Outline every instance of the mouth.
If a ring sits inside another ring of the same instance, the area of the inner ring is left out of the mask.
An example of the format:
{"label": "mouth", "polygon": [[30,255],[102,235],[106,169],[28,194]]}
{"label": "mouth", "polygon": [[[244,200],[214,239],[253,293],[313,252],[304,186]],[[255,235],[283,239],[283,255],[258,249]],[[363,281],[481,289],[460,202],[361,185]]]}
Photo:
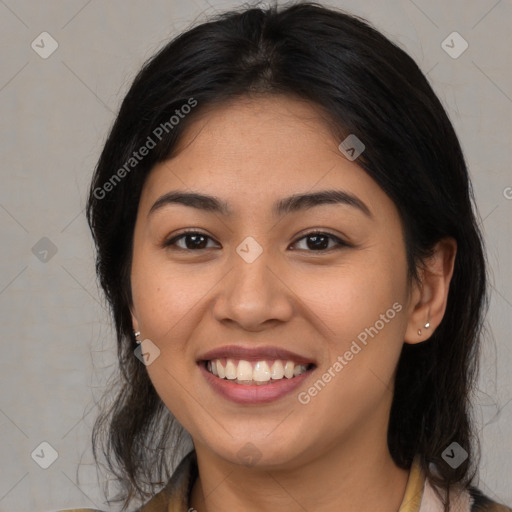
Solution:
{"label": "mouth", "polygon": [[290,393],[299,386],[314,370],[317,366],[314,360],[277,347],[250,347],[228,346],[212,350],[200,356],[197,362],[206,380],[214,390],[225,398],[239,403],[250,404],[264,403],[276,400]]}

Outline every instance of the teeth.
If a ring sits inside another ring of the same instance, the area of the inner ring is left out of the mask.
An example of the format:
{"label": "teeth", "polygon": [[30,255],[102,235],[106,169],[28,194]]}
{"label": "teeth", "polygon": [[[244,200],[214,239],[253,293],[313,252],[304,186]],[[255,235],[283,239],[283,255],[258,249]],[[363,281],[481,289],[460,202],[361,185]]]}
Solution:
{"label": "teeth", "polygon": [[232,359],[228,359],[227,361],[225,370],[226,378],[230,380],[233,380],[237,378],[237,368],[234,363]]}
{"label": "teeth", "polygon": [[221,378],[225,378],[225,373],[224,368],[221,363],[220,360],[217,360],[217,361],[213,363],[216,364],[217,372],[219,377]]}
{"label": "teeth", "polygon": [[300,375],[309,369],[307,364],[296,364],[292,361],[288,361],[276,360],[272,362],[264,360],[253,363],[245,360],[239,360],[227,359],[223,365],[220,359],[209,361],[206,366],[208,371],[220,378],[231,380],[239,384],[249,384],[264,385],[284,378],[289,379]]}
{"label": "teeth", "polygon": [[303,373],[307,370],[307,365],[299,365],[295,366],[293,373],[294,376],[297,376]]}
{"label": "teeth", "polygon": [[294,368],[295,366],[292,361],[287,361],[285,366],[284,369],[284,376],[289,379],[293,377],[294,375]]}
{"label": "teeth", "polygon": [[253,372],[252,379],[258,382],[267,382],[270,380],[271,376],[269,367],[266,361],[260,361],[262,362],[257,362],[254,368]]}
{"label": "teeth", "polygon": [[271,368],[271,378],[277,380],[282,379],[284,376],[284,368],[282,363],[280,360],[276,360],[273,364]]}
{"label": "teeth", "polygon": [[240,360],[238,364],[237,373],[237,379],[239,382],[243,382],[247,381],[248,382],[252,381],[253,375],[253,370],[252,366],[248,361]]}

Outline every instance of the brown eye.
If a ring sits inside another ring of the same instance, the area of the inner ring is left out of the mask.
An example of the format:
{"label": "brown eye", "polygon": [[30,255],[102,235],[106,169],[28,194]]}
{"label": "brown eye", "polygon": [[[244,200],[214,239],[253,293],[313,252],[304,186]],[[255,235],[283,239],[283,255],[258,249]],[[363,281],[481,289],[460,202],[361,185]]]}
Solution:
{"label": "brown eye", "polygon": [[[348,247],[349,245],[341,240],[337,237],[331,234],[322,232],[311,232],[300,238],[295,244],[295,245],[302,240],[306,240],[305,248],[299,248],[299,250],[318,251],[324,251],[332,249],[337,249],[341,247]],[[329,246],[330,242],[334,242],[334,246]]]}
{"label": "brown eye", "polygon": [[186,250],[199,250],[208,248],[212,248],[207,246],[209,240],[213,240],[208,236],[200,232],[188,231],[181,234],[164,243],[164,247],[168,247],[175,246],[179,249]]}

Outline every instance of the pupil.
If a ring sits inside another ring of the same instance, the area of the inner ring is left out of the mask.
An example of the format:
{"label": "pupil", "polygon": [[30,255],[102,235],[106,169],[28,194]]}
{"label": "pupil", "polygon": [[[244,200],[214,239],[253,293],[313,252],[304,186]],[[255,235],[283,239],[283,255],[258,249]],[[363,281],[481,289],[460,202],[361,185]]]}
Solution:
{"label": "pupil", "polygon": [[[328,246],[328,240],[326,236],[322,235],[310,235],[308,238],[308,248],[313,249],[326,249]],[[309,241],[313,241],[312,245],[311,243],[310,245]]]}
{"label": "pupil", "polygon": [[[192,240],[192,244],[186,244],[188,249],[189,248],[195,248],[195,249],[199,248],[203,248],[206,237],[203,235],[188,235],[185,239],[189,241]],[[202,239],[202,243],[200,240],[198,244],[198,240]],[[192,245],[192,247],[189,246]]]}

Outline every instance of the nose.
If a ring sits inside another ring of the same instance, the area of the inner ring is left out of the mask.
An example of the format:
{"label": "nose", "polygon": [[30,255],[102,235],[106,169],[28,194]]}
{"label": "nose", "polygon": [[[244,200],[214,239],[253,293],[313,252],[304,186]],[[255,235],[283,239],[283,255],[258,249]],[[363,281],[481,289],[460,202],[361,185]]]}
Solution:
{"label": "nose", "polygon": [[263,250],[262,254],[255,260],[249,263],[235,253],[232,259],[232,269],[221,282],[220,290],[213,307],[213,315],[216,320],[225,324],[237,324],[242,330],[258,332],[265,329],[272,325],[289,321],[293,314],[293,293],[289,284],[285,282],[276,262],[272,260],[269,251]]}

